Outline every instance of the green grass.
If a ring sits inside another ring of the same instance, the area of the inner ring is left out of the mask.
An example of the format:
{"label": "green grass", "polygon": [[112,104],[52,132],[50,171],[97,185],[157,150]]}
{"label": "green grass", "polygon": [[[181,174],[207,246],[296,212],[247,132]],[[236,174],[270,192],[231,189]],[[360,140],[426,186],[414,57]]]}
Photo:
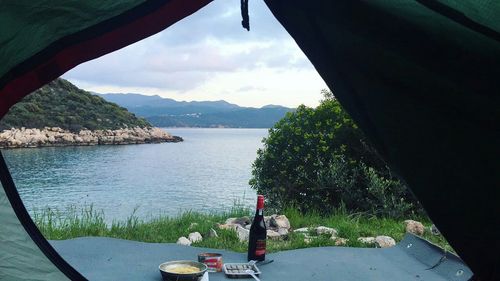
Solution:
{"label": "green grass", "polygon": [[[199,231],[203,236],[204,240],[191,246],[231,250],[239,252],[247,252],[247,243],[239,242],[235,232],[228,230],[223,230],[216,227],[216,223],[223,223],[228,217],[239,217],[252,214],[250,210],[236,206],[225,212],[204,214],[195,212],[185,212],[176,217],[162,216],[154,217],[143,221],[133,214],[125,221],[117,221],[107,224],[103,213],[94,209],[90,206],[78,212],[75,208],[62,212],[52,209],[35,212],[33,219],[47,239],[60,240],[86,236],[101,236],[148,242],[165,243],[175,243],[179,237],[183,236],[187,237],[190,232]],[[372,217],[355,214],[349,214],[344,211],[340,211],[328,216],[324,216],[314,213],[304,215],[293,209],[289,209],[283,212],[289,219],[293,229],[321,225],[336,228],[340,237],[349,239],[347,246],[352,247],[371,247],[357,241],[357,237],[368,236],[387,235],[392,237],[399,242],[405,234],[403,220]],[[300,234],[291,232],[287,240],[281,241],[268,240],[268,251],[272,252],[309,247],[334,246],[334,242],[327,236],[314,238],[309,244],[304,242],[304,237]],[[426,227],[424,238],[449,251],[453,251],[443,237],[430,234],[428,228],[431,224],[428,220],[421,218],[409,218],[421,221]],[[219,238],[208,238],[207,234],[212,227],[217,231]],[[192,222],[198,225],[192,226]]]}

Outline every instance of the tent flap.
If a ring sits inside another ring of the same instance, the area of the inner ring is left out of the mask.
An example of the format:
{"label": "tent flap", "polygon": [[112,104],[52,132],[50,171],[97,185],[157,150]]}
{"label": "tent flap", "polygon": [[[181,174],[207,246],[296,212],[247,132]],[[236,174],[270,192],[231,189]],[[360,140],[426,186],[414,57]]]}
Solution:
{"label": "tent flap", "polygon": [[499,25],[500,6],[479,1],[399,1],[393,0],[339,1],[266,0],[267,5],[309,58],[341,103],[356,121],[389,164],[409,186],[440,230],[461,257],[481,280],[499,280],[498,259],[500,229],[497,225],[500,203],[498,163],[499,124],[500,42],[495,38]]}

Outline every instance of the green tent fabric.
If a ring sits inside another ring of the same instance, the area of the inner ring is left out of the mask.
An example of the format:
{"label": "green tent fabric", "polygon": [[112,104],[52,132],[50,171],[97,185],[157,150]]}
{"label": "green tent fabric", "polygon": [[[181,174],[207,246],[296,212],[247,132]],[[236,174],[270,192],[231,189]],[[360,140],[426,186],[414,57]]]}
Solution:
{"label": "green tent fabric", "polygon": [[[478,280],[500,280],[498,253],[500,249],[498,215],[500,211],[499,171],[500,115],[499,105],[500,63],[500,5],[497,1],[435,0],[332,0],[264,0],[272,12],[297,42],[342,104],[350,113],[390,165],[408,184],[433,220],[461,257],[471,268]],[[125,46],[160,31],[208,4],[211,0],[167,0],[7,1],[0,1],[0,117],[24,96],[79,64]],[[31,253],[42,266],[39,272],[29,266],[24,268],[39,280],[63,280],[58,268],[68,279],[85,279],[60,258],[35,227],[20,200],[6,168],[2,167],[1,176],[4,192],[0,192],[0,242],[0,251],[0,279],[26,263],[26,254]],[[20,259],[7,264],[2,261],[17,254]]]}
{"label": "green tent fabric", "polygon": [[498,216],[500,212],[499,170],[500,78],[500,43],[498,31],[500,24],[500,6],[490,1],[402,1],[391,0],[349,1],[325,1],[265,0],[269,7],[307,55],[342,104],[350,113],[390,165],[404,179],[448,241],[481,280],[498,280],[500,276],[498,271],[500,246]]}

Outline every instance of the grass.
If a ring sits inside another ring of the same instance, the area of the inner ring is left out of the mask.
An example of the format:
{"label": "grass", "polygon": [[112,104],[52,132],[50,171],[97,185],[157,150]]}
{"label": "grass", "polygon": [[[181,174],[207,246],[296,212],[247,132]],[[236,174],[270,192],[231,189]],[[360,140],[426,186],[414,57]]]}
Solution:
{"label": "grass", "polygon": [[[52,209],[46,209],[34,213],[34,221],[48,240],[60,240],[86,236],[101,236],[146,242],[167,243],[175,243],[179,237],[183,236],[187,237],[190,232],[199,231],[204,237],[203,241],[195,243],[191,246],[231,250],[239,252],[246,252],[248,243],[239,241],[235,232],[228,230],[223,230],[216,227],[216,223],[223,223],[229,217],[251,216],[251,210],[236,206],[225,212],[204,214],[195,212],[185,212],[175,217],[159,216],[143,221],[133,214],[126,221],[117,221],[107,224],[103,213],[94,209],[91,206],[79,211],[73,208],[62,212]],[[372,247],[356,241],[358,237],[367,236],[387,235],[392,237],[399,242],[405,234],[403,220],[381,218],[350,214],[344,211],[340,211],[328,216],[322,216],[316,213],[312,213],[304,215],[293,209],[288,209],[283,212],[288,218],[293,229],[320,225],[332,227],[338,230],[338,236],[349,239],[346,246],[353,247]],[[287,240],[281,241],[268,240],[267,250],[271,252],[309,247],[334,246],[334,241],[330,240],[328,236],[321,236],[314,239],[309,243],[304,242],[304,237],[300,234],[291,232]],[[431,224],[428,220],[421,218],[411,218],[420,221],[427,227],[424,238],[449,251],[454,251],[441,235],[433,235],[427,230]],[[217,231],[219,237],[210,238],[206,235],[212,227]]]}

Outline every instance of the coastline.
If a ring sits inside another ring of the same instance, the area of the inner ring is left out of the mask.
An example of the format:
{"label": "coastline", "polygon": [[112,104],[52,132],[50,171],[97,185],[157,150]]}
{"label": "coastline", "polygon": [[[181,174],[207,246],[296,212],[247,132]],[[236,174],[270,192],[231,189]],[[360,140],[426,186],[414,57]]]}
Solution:
{"label": "coastline", "polygon": [[42,129],[21,127],[23,128],[12,128],[9,130],[5,130],[0,133],[0,148],[29,148],[42,147],[65,146],[78,146],[111,145],[141,144],[150,143],[175,142],[183,141],[182,137],[172,135],[157,127],[147,127],[143,128],[139,127],[118,129],[116,130],[82,130],[78,132],[73,132],[57,127],[46,127]]}

